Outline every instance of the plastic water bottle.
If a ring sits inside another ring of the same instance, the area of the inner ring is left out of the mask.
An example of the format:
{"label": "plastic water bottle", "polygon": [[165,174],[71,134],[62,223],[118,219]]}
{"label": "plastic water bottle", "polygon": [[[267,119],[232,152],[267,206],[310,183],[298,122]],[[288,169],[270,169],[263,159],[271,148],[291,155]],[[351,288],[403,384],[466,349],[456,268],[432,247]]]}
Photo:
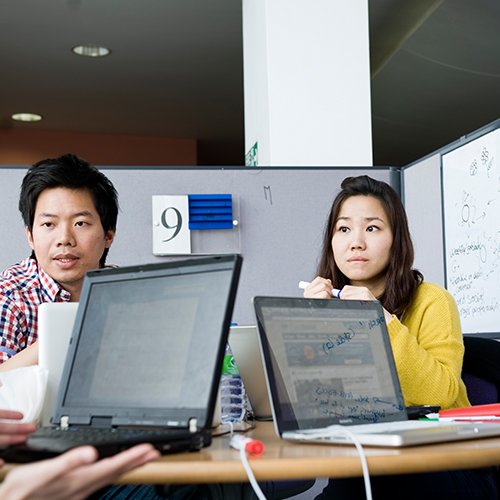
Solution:
{"label": "plastic water bottle", "polygon": [[246,401],[246,395],[242,380],[240,376],[231,351],[229,344],[227,344],[224,358],[221,378],[220,383],[221,413],[221,422],[239,422],[245,419],[247,406]]}

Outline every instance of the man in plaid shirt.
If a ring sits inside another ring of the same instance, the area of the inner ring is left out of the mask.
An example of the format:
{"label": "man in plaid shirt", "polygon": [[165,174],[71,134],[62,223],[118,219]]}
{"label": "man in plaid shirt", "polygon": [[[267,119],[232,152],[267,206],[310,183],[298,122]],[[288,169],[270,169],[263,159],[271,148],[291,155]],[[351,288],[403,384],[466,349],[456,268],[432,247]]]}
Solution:
{"label": "man in plaid shirt", "polygon": [[89,270],[104,266],[107,254],[114,238],[118,211],[118,199],[116,190],[107,177],[85,161],[73,155],[68,154],[55,159],[47,159],[33,165],[28,171],[22,182],[19,205],[25,226],[26,237],[32,250],[31,256],[19,263],[8,268],[0,274],[0,371],[38,363],[37,336],[37,309],[42,302],[78,302],[85,273]]}
{"label": "man in plaid shirt", "polygon": [[[57,302],[78,301],[86,271],[104,266],[107,254],[115,235],[118,210],[117,192],[107,177],[85,161],[68,154],[55,159],[47,159],[32,165],[22,182],[19,206],[25,226],[25,231],[32,253],[30,257],[4,271],[0,276],[0,371],[34,364],[38,362],[37,334],[37,309],[42,302]],[[37,497],[58,498],[86,497],[99,488],[114,481],[124,473],[157,458],[160,454],[148,444],[141,444],[98,463],[97,451],[90,447],[79,447],[53,459],[17,468],[9,474],[0,486],[0,497],[17,498]],[[23,443],[36,426],[32,423],[19,423],[22,413],[0,409],[0,447]],[[123,494],[120,498],[158,498],[152,486],[134,485],[122,488]]]}

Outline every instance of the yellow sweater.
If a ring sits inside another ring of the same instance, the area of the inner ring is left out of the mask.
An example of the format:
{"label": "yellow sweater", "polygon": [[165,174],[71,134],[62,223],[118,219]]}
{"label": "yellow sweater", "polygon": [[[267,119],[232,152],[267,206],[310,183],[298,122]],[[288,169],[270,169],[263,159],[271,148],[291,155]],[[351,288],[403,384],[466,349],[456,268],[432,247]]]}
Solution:
{"label": "yellow sweater", "polygon": [[434,404],[444,409],[470,405],[461,375],[464,347],[459,315],[454,299],[446,290],[435,284],[424,282],[418,287],[413,300],[400,321],[394,316],[388,325],[388,329],[397,369],[406,405]]}

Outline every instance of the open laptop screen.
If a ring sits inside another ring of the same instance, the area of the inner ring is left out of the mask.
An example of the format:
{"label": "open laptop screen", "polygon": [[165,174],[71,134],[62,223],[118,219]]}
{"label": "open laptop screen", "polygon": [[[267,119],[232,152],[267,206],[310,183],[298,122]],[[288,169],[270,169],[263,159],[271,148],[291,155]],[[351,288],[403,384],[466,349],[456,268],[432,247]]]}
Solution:
{"label": "open laptop screen", "polygon": [[231,306],[235,291],[232,286],[235,263],[228,258],[217,259],[193,259],[182,264],[170,263],[88,273],[82,293],[79,311],[68,356],[72,362],[65,367],[66,386],[61,404],[71,414],[82,412],[82,416],[91,409],[91,413],[118,416],[147,414],[160,416],[167,408],[170,419],[176,414],[200,418],[199,412],[206,409],[213,388],[211,382],[220,370],[220,345],[230,322]]}
{"label": "open laptop screen", "polygon": [[407,419],[405,409],[381,305],[374,301],[327,300],[271,297],[255,297],[254,302],[261,345],[265,361],[267,378],[279,431],[316,428],[334,424],[356,424]]}

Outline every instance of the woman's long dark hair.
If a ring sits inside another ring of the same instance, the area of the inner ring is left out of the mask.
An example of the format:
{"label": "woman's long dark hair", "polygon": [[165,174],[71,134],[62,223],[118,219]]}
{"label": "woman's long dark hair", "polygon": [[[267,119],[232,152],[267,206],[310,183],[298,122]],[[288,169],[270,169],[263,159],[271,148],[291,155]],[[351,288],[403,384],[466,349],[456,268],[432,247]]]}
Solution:
{"label": "woman's long dark hair", "polygon": [[414,250],[410,235],[406,213],[398,194],[387,184],[364,175],[356,177],[348,177],[341,183],[341,190],[333,202],[324,233],[322,252],[317,272],[319,276],[330,279],[334,287],[340,289],[344,286],[350,284],[349,280],[340,270],[335,262],[332,249],[332,239],[341,207],[344,201],[353,196],[372,196],[380,201],[388,217],[393,236],[390,259],[385,274],[385,291],[378,299],[389,312],[401,318],[404,311],[411,301],[417,287],[423,280],[423,275],[417,270],[412,269],[414,254]]}

